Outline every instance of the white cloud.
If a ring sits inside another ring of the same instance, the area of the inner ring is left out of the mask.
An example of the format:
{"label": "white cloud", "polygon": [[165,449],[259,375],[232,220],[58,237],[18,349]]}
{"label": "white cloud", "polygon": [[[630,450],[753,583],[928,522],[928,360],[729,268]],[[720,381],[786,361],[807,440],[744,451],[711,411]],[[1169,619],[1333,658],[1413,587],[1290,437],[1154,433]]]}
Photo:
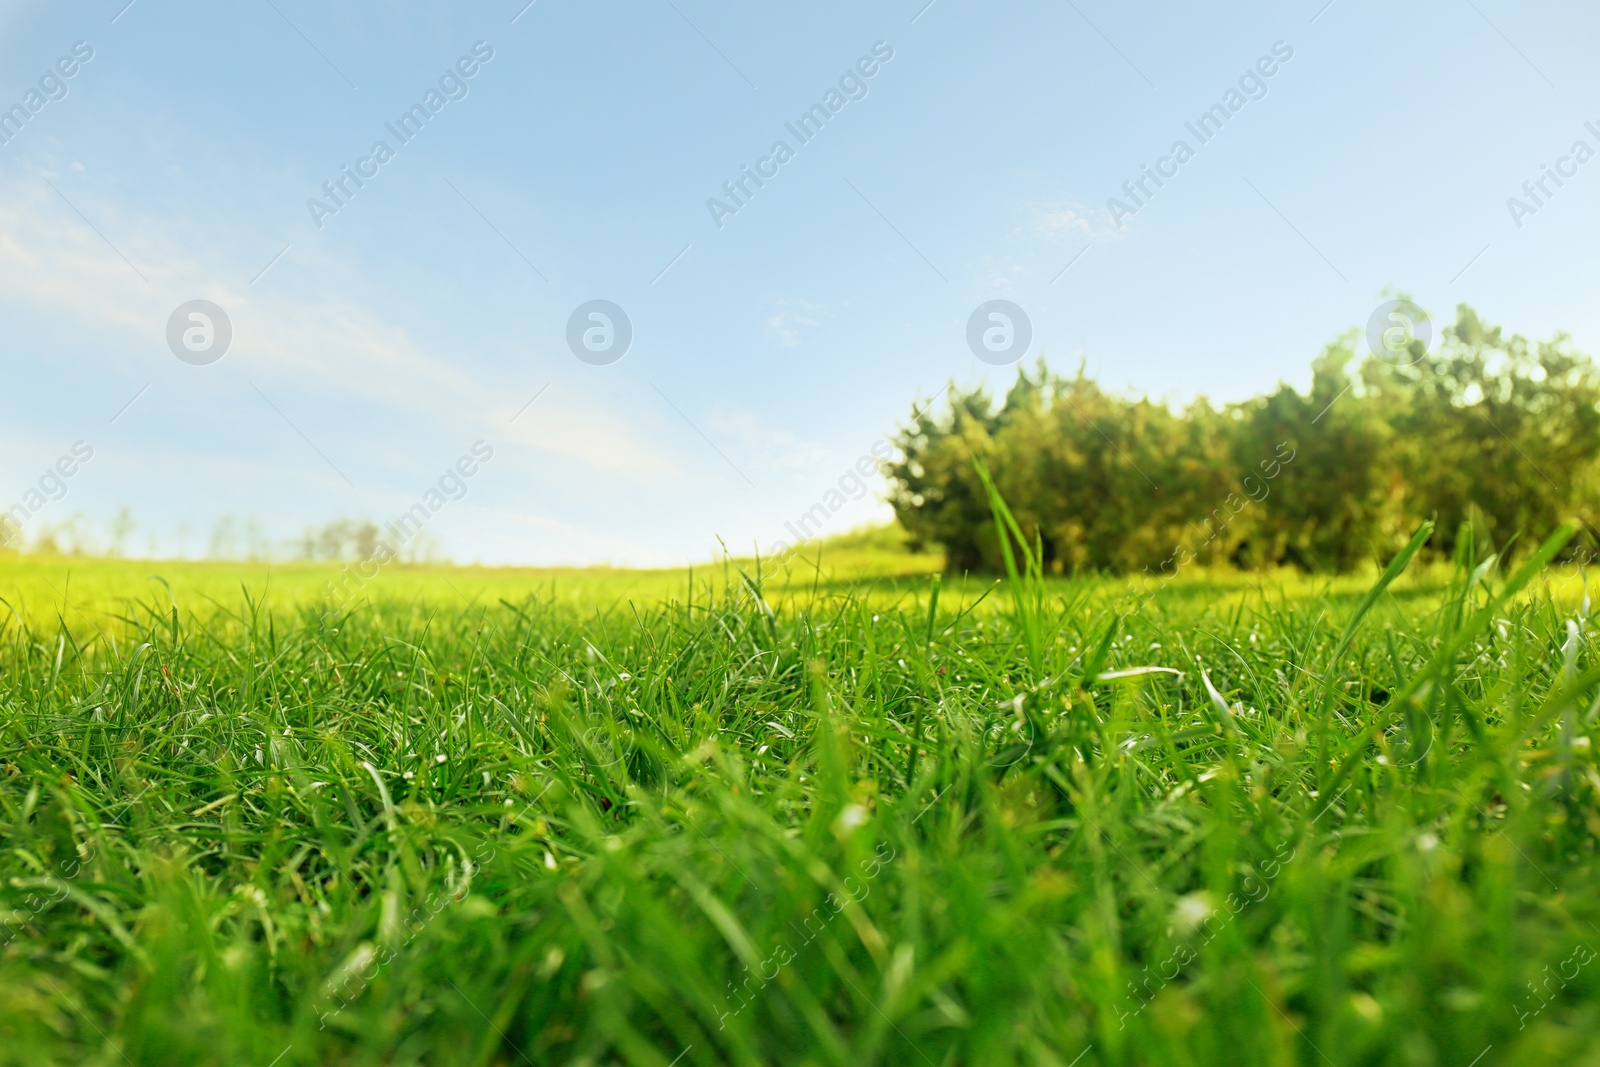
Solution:
{"label": "white cloud", "polygon": [[1055,238],[1064,236],[1081,237],[1090,237],[1094,231],[1090,220],[1076,208],[1058,206],[1045,209],[1034,218],[1034,231],[1045,238]]}
{"label": "white cloud", "polygon": [[778,309],[768,321],[768,330],[783,347],[797,347],[801,341],[801,328],[816,328],[823,318],[827,318],[827,310],[824,306],[813,304],[797,298],[783,298],[778,303]]}
{"label": "white cloud", "polygon": [[1119,233],[1105,211],[1087,206],[1079,202],[1067,200],[1037,204],[1032,207],[1027,223],[1017,229],[1017,236],[1027,239],[1041,239],[1060,242],[1069,245],[1080,245],[1086,242],[1100,242],[1116,237]]}
{"label": "white cloud", "polygon": [[757,415],[743,410],[713,414],[707,422],[720,435],[738,443],[738,455],[746,457],[752,466],[783,475],[799,477],[826,468],[833,454],[820,444],[800,438],[789,430],[770,425]]}
{"label": "white cloud", "polygon": [[[195,278],[215,278],[218,272],[197,260],[193,251],[214,244],[192,221],[121,212],[115,205],[71,189],[73,207],[43,182],[24,182],[11,175],[13,194],[0,204],[0,303],[72,324],[105,338],[95,357],[107,372],[149,381],[152,349],[165,351],[160,332],[171,309],[184,300],[204,296],[226,309],[234,325],[234,342],[227,361],[250,361],[249,378],[270,395],[332,397],[373,404],[400,422],[421,422],[456,431],[492,427],[496,439],[540,451],[561,462],[652,485],[680,472],[656,440],[647,439],[613,407],[558,385],[512,425],[509,420],[530,396],[507,396],[501,381],[489,381],[421,347],[374,309],[321,288],[302,292],[280,278],[271,289],[254,290],[247,279],[259,266],[235,270],[241,281],[194,284]],[[303,273],[326,276],[341,270],[314,247],[298,241],[289,255],[316,267]],[[178,364],[157,359],[155,365],[172,374]],[[76,213],[80,209],[93,220],[100,234]]]}

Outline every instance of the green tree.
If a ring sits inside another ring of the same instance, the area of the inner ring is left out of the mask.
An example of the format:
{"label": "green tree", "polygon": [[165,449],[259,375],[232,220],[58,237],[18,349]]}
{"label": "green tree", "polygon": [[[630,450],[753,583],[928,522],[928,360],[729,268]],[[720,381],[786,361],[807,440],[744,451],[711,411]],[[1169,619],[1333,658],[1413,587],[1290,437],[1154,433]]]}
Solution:
{"label": "green tree", "polygon": [[1309,570],[1343,571],[1394,553],[1423,519],[1437,520],[1432,552],[1452,553],[1462,522],[1474,525],[1480,543],[1504,546],[1520,532],[1536,540],[1570,516],[1592,525],[1600,487],[1600,371],[1562,335],[1538,345],[1486,326],[1464,305],[1432,353],[1416,338],[1399,358],[1357,360],[1354,330],[1315,357],[1308,393],[1281,385],[1271,393],[1218,410],[1202,399],[1177,412],[1159,402],[1110,395],[1079,370],[1071,379],[1053,375],[1042,361],[1033,371],[1023,370],[998,406],[985,390],[948,388],[944,408],[923,407],[895,439],[903,458],[886,465],[896,515],[917,545],[943,547],[951,571],[998,570],[1002,563],[986,495],[972,460],[983,460],[1022,530],[1039,541],[1044,567],[1056,572],[1092,569],[1169,573],[1193,562],[1253,567],[1287,564]]}

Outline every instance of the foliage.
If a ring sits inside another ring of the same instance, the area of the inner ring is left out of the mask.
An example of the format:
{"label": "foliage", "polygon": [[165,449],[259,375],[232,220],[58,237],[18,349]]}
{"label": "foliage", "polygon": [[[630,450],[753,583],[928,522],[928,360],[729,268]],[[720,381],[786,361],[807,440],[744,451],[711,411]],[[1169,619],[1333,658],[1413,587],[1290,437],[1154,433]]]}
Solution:
{"label": "foliage", "polygon": [[1089,569],[1169,575],[1193,563],[1253,568],[1284,564],[1315,571],[1347,571],[1398,550],[1418,523],[1437,520],[1430,556],[1449,558],[1461,523],[1470,521],[1481,543],[1505,546],[1519,534],[1533,535],[1575,515],[1592,524],[1600,483],[1600,371],[1561,337],[1538,345],[1487,327],[1464,305],[1432,353],[1419,344],[1404,361],[1356,360],[1354,333],[1329,346],[1313,363],[1311,388],[1303,394],[1286,385],[1267,395],[1217,409],[1202,398],[1180,413],[1149,400],[1110,396],[1082,374],[1063,379],[1043,366],[1023,371],[998,407],[982,389],[951,391],[943,413],[924,403],[896,439],[903,458],[886,465],[897,518],[918,544],[943,547],[950,570],[999,572],[1004,564],[974,459],[988,464],[1028,537],[1038,536],[1045,565],[1057,573]]}

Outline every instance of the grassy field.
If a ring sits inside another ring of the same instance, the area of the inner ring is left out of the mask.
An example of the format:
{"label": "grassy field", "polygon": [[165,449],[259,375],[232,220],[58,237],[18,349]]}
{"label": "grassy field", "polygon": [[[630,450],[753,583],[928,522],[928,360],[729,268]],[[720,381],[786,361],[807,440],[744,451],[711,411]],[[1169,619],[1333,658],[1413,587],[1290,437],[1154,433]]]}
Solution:
{"label": "grassy field", "polygon": [[35,1064],[828,1064],[832,1065],[1369,1064],[1459,1065],[1600,1063],[1600,819],[1594,731],[1600,677],[1577,573],[1463,558],[1455,568],[1342,578],[1186,575],[1154,588],[1115,580],[932,580],[939,561],[858,549],[761,575],[749,564],[660,573],[394,568],[336,607],[323,596],[333,568],[0,559],[0,1062]]}

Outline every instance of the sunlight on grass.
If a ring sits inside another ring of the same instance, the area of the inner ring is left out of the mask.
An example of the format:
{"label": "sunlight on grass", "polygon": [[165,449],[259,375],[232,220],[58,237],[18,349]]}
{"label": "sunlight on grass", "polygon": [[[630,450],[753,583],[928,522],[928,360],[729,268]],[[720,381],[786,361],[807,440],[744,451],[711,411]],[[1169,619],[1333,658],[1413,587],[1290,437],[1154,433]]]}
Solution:
{"label": "sunlight on grass", "polygon": [[1533,561],[1510,576],[1466,550],[1457,567],[1328,577],[1193,572],[1154,588],[1115,578],[934,578],[940,561],[863,546],[770,565],[744,560],[663,573],[396,567],[371,581],[350,608],[330,611],[325,589],[336,568],[32,559],[0,563],[0,797],[6,940],[0,968],[0,1062],[37,1063],[767,1063],[866,1064],[1378,1062],[1398,1048],[1465,1065],[1489,1045],[1544,1063],[1594,1049],[1600,947],[1594,726],[1599,688],[1581,576]]}

